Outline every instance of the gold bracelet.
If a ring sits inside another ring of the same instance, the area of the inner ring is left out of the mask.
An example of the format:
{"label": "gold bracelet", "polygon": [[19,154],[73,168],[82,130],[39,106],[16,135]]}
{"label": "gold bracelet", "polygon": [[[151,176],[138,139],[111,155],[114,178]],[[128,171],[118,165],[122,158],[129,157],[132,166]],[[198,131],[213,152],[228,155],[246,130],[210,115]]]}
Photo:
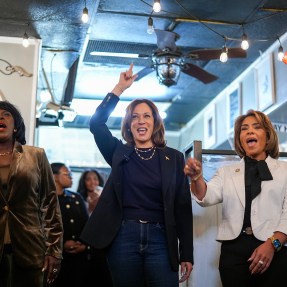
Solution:
{"label": "gold bracelet", "polygon": [[200,174],[193,178],[191,178],[192,181],[196,181],[202,176],[202,172],[201,170]]}
{"label": "gold bracelet", "polygon": [[118,89],[123,93],[124,91],[119,84],[118,86],[117,84]]}

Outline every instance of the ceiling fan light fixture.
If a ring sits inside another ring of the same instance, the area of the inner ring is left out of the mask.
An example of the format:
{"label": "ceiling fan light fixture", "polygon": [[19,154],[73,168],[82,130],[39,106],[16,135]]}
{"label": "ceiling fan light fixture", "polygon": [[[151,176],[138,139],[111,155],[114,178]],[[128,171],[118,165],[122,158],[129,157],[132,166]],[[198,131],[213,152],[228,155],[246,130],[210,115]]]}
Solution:
{"label": "ceiling fan light fixture", "polygon": [[154,30],[153,21],[152,17],[149,17],[148,20],[148,24],[147,33],[149,34],[153,34]]}
{"label": "ceiling fan light fixture", "polygon": [[161,11],[161,7],[160,0],[154,0],[153,9],[154,12],[159,13]]}
{"label": "ceiling fan light fixture", "polygon": [[242,36],[241,48],[244,50],[247,50],[249,48],[249,44],[247,35],[244,33]]}
{"label": "ceiling fan light fixture", "polygon": [[220,61],[223,63],[227,62],[228,58],[228,50],[226,46],[224,46],[220,55]]}
{"label": "ceiling fan light fixture", "polygon": [[158,57],[154,58],[154,62],[156,69],[156,74],[158,79],[160,83],[168,87],[173,86],[171,85],[176,85],[180,75],[181,67],[182,63],[182,59],[180,58],[168,56],[160,56],[162,57]]}

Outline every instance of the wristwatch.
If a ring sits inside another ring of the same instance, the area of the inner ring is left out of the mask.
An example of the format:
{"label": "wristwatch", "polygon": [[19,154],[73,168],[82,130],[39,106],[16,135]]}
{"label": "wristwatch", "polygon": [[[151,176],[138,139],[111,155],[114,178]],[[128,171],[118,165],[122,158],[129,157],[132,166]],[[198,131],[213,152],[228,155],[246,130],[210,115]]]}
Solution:
{"label": "wristwatch", "polygon": [[273,235],[268,239],[270,239],[273,246],[276,251],[276,252],[280,251],[281,247],[282,249],[282,245],[281,243],[278,239],[273,236],[275,235]]}

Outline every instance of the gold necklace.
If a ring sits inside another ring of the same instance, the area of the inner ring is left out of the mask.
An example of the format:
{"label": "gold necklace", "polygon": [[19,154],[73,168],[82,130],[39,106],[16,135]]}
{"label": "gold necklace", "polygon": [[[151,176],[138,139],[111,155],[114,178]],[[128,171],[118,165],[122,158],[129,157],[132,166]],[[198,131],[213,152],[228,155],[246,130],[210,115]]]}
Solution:
{"label": "gold necklace", "polygon": [[0,156],[6,156],[12,153],[14,151],[12,150],[7,152],[1,153],[0,152]]}
{"label": "gold necklace", "polygon": [[135,146],[135,150],[139,152],[146,153],[144,152],[148,152],[154,149],[156,147],[154,146],[153,146],[150,148],[146,150],[142,150],[138,148]]}
{"label": "gold necklace", "polygon": [[[156,148],[154,145],[153,147],[152,147],[147,150],[141,150],[136,147],[134,147],[135,149],[136,154],[143,160],[148,160],[152,159],[155,154]],[[149,157],[147,158],[143,158],[145,157],[141,156],[139,152],[145,153],[153,150],[152,155]]]}

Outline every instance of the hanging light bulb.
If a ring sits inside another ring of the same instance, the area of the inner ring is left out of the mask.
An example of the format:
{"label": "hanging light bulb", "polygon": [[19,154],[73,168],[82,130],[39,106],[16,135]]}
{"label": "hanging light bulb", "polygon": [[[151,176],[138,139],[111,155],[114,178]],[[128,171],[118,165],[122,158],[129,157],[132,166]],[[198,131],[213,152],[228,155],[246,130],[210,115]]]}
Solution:
{"label": "hanging light bulb", "polygon": [[25,48],[29,47],[29,38],[27,33],[25,32],[23,36],[22,43],[22,44]]}
{"label": "hanging light bulb", "polygon": [[147,32],[148,34],[152,34],[154,31],[153,20],[150,16],[148,19],[148,25]]}
{"label": "hanging light bulb", "polygon": [[161,7],[160,0],[154,0],[153,9],[153,11],[157,13],[161,11]]}
{"label": "hanging light bulb", "polygon": [[244,50],[247,50],[249,48],[249,44],[248,39],[246,34],[244,33],[242,36],[241,48]]}
{"label": "hanging light bulb", "polygon": [[278,61],[282,62],[280,61],[282,61],[284,56],[283,48],[280,44],[280,47],[278,49],[278,53],[277,58],[278,56]]}
{"label": "hanging light bulb", "polygon": [[88,10],[86,6],[86,0],[85,2],[85,6],[83,10],[81,19],[83,23],[87,23],[89,19],[88,12]]}
{"label": "hanging light bulb", "polygon": [[223,63],[227,62],[228,58],[228,50],[226,46],[224,46],[221,53],[220,57],[220,61]]}

